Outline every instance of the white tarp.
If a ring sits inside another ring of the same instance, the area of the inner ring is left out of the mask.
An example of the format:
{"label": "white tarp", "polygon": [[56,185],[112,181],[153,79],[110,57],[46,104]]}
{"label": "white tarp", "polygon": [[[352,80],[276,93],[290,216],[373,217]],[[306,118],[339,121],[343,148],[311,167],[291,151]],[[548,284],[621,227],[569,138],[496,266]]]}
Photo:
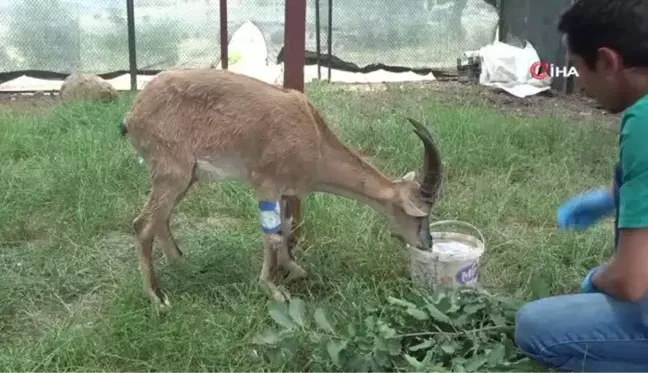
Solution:
{"label": "white tarp", "polygon": [[542,80],[532,78],[530,70],[533,64],[540,60],[538,55],[531,43],[527,42],[525,48],[520,48],[497,41],[476,51],[464,53],[467,56],[473,56],[477,55],[481,57],[481,73],[479,81],[481,85],[499,88],[517,97],[524,98],[550,89],[551,80],[550,76]]}
{"label": "white tarp", "polygon": [[[233,34],[228,45],[228,51],[229,59],[228,70],[240,73],[274,84],[281,84],[280,77],[283,77],[283,69],[281,65],[269,64],[268,52],[266,42],[260,29],[252,22],[246,20]],[[222,66],[220,62],[216,67],[220,69]]]}

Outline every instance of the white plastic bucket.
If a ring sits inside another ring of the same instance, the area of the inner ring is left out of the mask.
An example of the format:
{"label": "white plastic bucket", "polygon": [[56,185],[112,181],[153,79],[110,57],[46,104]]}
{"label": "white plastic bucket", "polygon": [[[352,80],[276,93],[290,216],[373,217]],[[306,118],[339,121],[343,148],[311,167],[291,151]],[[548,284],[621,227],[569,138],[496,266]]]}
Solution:
{"label": "white plastic bucket", "polygon": [[[433,246],[431,251],[425,251],[408,245],[410,256],[410,267],[412,280],[416,287],[431,289],[439,285],[454,287],[476,287],[478,283],[479,260],[485,249],[485,240],[480,230],[471,224],[462,221],[452,220],[446,220],[430,223],[430,228]],[[448,231],[436,232],[432,228],[450,224],[462,226],[469,228],[477,233],[479,238],[467,234]]]}

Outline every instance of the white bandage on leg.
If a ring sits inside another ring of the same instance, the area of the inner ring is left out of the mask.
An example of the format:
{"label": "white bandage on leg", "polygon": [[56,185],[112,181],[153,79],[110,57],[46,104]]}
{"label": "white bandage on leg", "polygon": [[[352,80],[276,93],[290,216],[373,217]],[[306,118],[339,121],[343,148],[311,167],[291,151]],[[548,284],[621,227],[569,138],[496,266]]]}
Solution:
{"label": "white bandage on leg", "polygon": [[280,205],[278,201],[259,201],[259,206],[260,220],[262,231],[267,234],[274,233],[279,233],[281,230],[281,226]]}

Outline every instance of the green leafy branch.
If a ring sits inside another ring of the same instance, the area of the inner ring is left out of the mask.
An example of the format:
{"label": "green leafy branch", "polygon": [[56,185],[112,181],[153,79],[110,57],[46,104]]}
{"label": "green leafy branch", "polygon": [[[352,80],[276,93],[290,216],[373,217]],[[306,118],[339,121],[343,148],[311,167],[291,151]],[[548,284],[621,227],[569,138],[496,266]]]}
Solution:
{"label": "green leafy branch", "polygon": [[519,303],[511,299],[469,289],[462,289],[428,295],[415,294],[410,301],[389,296],[381,309],[368,309],[356,319],[345,322],[335,322],[333,317],[323,307],[316,307],[311,314],[302,298],[294,298],[288,303],[271,302],[268,308],[269,314],[276,326],[256,335],[253,342],[264,347],[270,362],[279,366],[291,366],[291,370],[316,371],[398,371],[472,372],[488,370],[507,371],[532,370],[537,368],[517,350],[513,343],[514,319]]}

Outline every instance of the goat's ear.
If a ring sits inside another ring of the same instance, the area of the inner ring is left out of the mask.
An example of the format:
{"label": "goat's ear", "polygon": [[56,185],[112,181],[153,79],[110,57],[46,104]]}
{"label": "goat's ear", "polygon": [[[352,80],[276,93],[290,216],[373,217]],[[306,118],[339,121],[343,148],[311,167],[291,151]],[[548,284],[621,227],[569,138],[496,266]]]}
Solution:
{"label": "goat's ear", "polygon": [[402,177],[402,180],[409,181],[414,181],[416,176],[416,175],[415,171],[411,171]]}
{"label": "goat's ear", "polygon": [[426,213],[415,205],[410,199],[405,199],[403,203],[403,207],[407,215],[417,217],[423,217],[427,216],[427,213]]}

